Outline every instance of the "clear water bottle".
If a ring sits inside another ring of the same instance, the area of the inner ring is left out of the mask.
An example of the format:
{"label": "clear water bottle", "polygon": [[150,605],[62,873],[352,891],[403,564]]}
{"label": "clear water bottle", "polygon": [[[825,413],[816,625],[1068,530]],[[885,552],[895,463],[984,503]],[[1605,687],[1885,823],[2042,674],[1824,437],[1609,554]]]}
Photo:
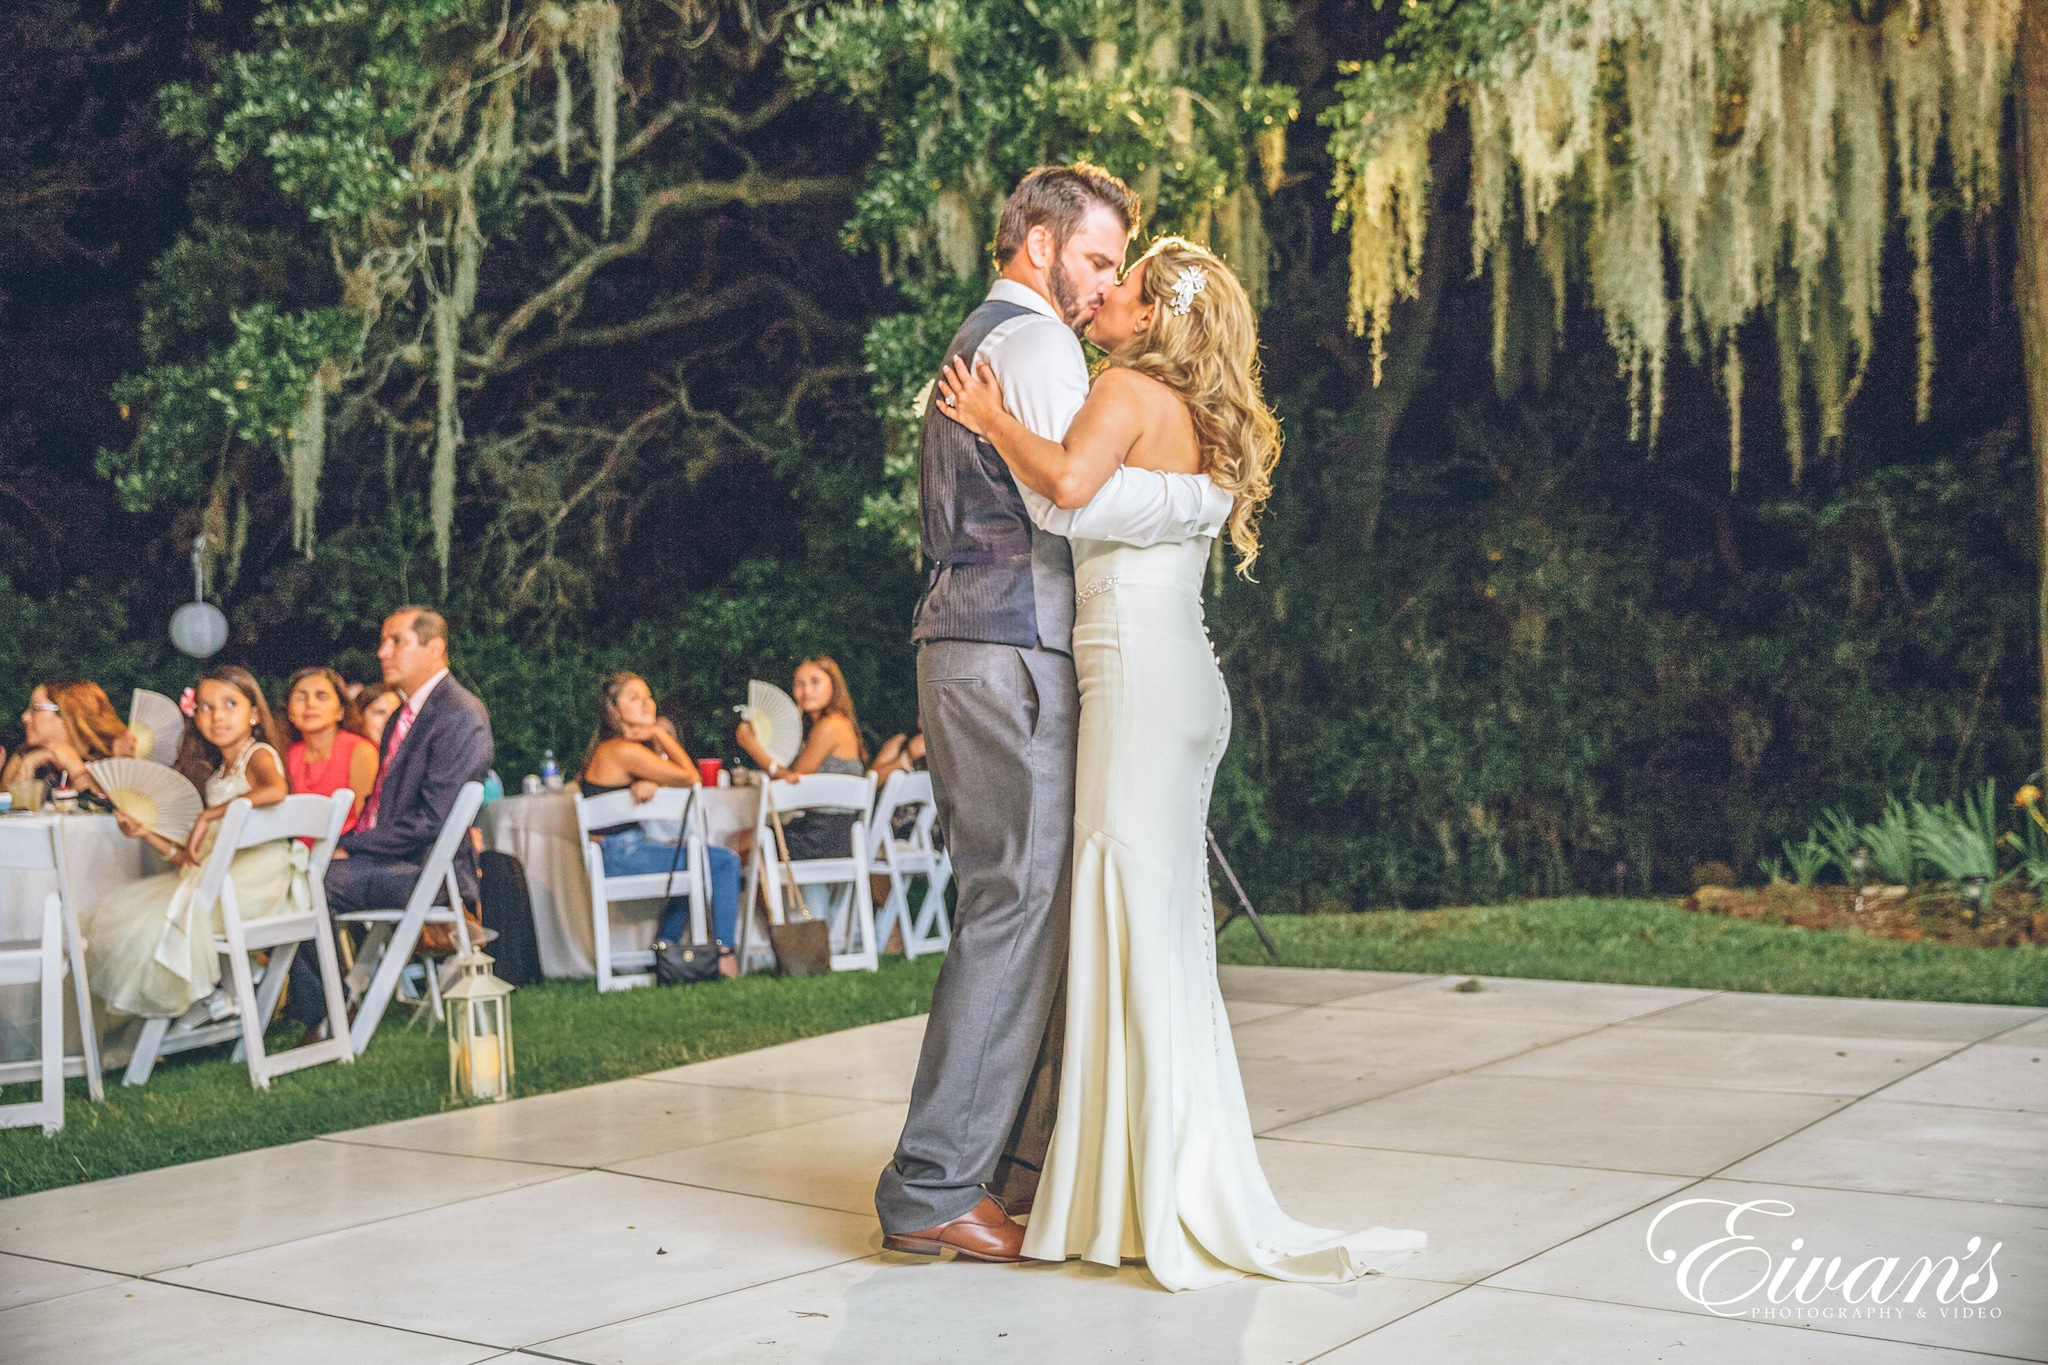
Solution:
{"label": "clear water bottle", "polygon": [[562,776],[553,750],[549,749],[544,752],[540,773],[545,788],[550,791],[560,791],[563,786]]}

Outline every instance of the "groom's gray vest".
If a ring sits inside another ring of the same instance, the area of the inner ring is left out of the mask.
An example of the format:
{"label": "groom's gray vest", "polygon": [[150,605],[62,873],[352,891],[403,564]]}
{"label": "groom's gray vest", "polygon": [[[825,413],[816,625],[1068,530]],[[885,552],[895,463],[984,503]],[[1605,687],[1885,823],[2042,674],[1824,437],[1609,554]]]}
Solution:
{"label": "groom's gray vest", "polygon": [[[923,419],[919,464],[921,552],[930,567],[926,586],[915,613],[912,640],[919,644],[942,640],[973,641],[1070,653],[1074,611],[1072,558],[1067,540],[1034,527],[1012,476],[997,451],[946,415],[935,388]],[[987,301],[971,313],[951,341],[946,357],[971,356],[995,327],[1032,310],[1002,301]]]}

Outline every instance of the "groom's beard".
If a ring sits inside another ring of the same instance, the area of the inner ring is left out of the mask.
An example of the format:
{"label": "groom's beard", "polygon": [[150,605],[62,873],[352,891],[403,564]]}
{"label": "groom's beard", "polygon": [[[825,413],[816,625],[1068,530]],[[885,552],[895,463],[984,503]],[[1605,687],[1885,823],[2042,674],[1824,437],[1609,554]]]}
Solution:
{"label": "groom's beard", "polygon": [[1048,271],[1048,283],[1052,291],[1053,301],[1063,320],[1078,336],[1084,335],[1092,320],[1092,311],[1088,317],[1082,317],[1084,305],[1061,261],[1055,258]]}

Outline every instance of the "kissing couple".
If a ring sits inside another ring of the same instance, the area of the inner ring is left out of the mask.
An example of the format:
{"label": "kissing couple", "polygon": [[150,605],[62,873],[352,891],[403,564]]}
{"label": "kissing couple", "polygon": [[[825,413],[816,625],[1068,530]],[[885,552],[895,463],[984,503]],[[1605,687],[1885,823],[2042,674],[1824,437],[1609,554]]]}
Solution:
{"label": "kissing couple", "polygon": [[[930,573],[915,616],[918,692],[934,794],[959,889],[951,946],[937,981],[905,1127],[875,1196],[887,1250],[994,1261],[1139,1258],[1166,1289],[1203,1288],[1253,1273],[1291,1281],[1338,1282],[1378,1270],[1425,1245],[1423,1233],[1379,1228],[1342,1234],[1298,1223],[1280,1210],[1260,1166],[1217,976],[1204,836],[1211,785],[1230,733],[1230,701],[1202,619],[1201,584],[1217,535],[1226,531],[1246,572],[1258,553],[1257,517],[1280,452],[1279,428],[1259,389],[1255,314],[1225,263],[1192,241],[1162,237],[1119,277],[1139,215],[1135,195],[1113,175],[1078,163],[1032,170],[1004,203],[994,245],[1000,277],[953,338],[923,416],[919,466],[921,542]],[[1080,337],[1108,353],[1092,386]]]}

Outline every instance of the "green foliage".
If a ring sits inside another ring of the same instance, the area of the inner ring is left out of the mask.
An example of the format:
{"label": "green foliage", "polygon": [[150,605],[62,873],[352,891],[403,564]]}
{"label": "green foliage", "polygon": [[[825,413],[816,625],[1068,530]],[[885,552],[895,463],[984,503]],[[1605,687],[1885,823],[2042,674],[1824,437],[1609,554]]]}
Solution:
{"label": "green foliage", "polygon": [[[1868,860],[1868,848],[1864,837],[1863,826],[1842,810],[1830,808],[1822,813],[1821,822],[1809,835],[1809,842],[1817,839],[1826,846],[1830,859],[1846,883],[1855,884],[1858,876],[1856,861],[1860,851]],[[1865,874],[1870,870],[1866,865]]]}
{"label": "green foliage", "polygon": [[1878,822],[1863,826],[1863,839],[1871,854],[1871,866],[1880,877],[1895,885],[1913,885],[1917,877],[1920,849],[1912,817],[1906,806],[1896,796],[1888,796]]}
{"label": "green foliage", "polygon": [[1829,844],[1817,835],[1811,833],[1804,841],[1795,844],[1788,840],[1783,845],[1785,859],[1793,874],[1794,881],[1801,887],[1812,887],[1834,859],[1834,853]]}
{"label": "green foliage", "polygon": [[[793,205],[849,187],[837,176],[778,175],[741,141],[790,105],[773,31],[751,13],[731,42],[681,8],[587,0],[272,2],[263,9],[251,49],[220,55],[206,78],[164,91],[164,127],[209,152],[211,214],[160,263],[144,326],[152,365],[119,391],[136,422],[134,444],[99,458],[131,510],[195,499],[254,509],[260,536],[277,503],[290,502],[294,547],[311,551],[318,489],[340,473],[328,453],[383,463],[391,490],[422,485],[444,592],[452,576],[460,503],[494,493],[486,532],[469,544],[496,570],[498,596],[546,623],[590,604],[592,567],[617,536],[625,485],[650,453],[685,445],[700,471],[732,451],[786,456],[801,440],[797,408],[826,400],[851,365],[815,362],[779,337],[781,394],[738,421],[702,406],[703,370],[646,343],[746,316],[772,336],[780,302],[802,305],[804,342],[832,324],[773,271],[686,271],[648,287],[617,278],[653,248],[661,219],[757,204]],[[636,343],[655,369],[634,386],[591,358]],[[732,104],[759,72],[772,77],[760,112]],[[283,456],[284,481],[247,446]],[[736,151],[748,170],[721,181]],[[731,345],[707,336],[705,351],[723,357]]]}
{"label": "green foliage", "polygon": [[161,636],[149,638],[122,599],[87,581],[78,581],[47,602],[20,593],[4,578],[0,578],[0,697],[2,706],[25,702],[34,687],[55,678],[87,678],[99,682],[125,717],[129,690],[141,686],[174,694],[189,682],[183,659],[173,653]]}
{"label": "green foliage", "polygon": [[1912,804],[1914,845],[1920,859],[1938,869],[1948,881],[1959,884],[1968,878],[1983,878],[1988,882],[1999,882],[1998,853],[2001,837],[1996,780],[1986,779],[1982,787],[1966,794],[1959,809],[1953,801],[1934,807],[1915,799]]}
{"label": "green foliage", "polygon": [[2018,860],[2013,873],[2024,878],[2028,885],[2038,893],[2048,894],[2048,836],[2034,819],[2020,821],[2018,829],[2003,836],[2002,842],[2016,854]]}
{"label": "green foliage", "polygon": [[1214,244],[1245,280],[1256,301],[1263,296],[1268,254],[1257,182],[1270,194],[1279,185],[1286,129],[1298,110],[1294,89],[1261,79],[1267,28],[1287,12],[1258,0],[1178,0],[1128,9],[1091,0],[922,0],[904,5],[850,0],[802,16],[790,47],[790,68],[801,89],[836,93],[876,120],[880,141],[846,230],[848,245],[877,252],[885,277],[903,289],[913,311],[878,322],[870,332],[866,358],[887,432],[884,489],[864,501],[864,521],[915,541],[915,398],[935,374],[947,340],[986,287],[990,243],[1003,197],[1025,170],[1048,161],[1090,160],[1123,177],[1141,194],[1147,233],[1177,232]]}
{"label": "green foliage", "polygon": [[273,448],[288,467],[290,443],[315,374],[337,357],[352,357],[363,337],[359,324],[331,306],[284,314],[272,303],[257,303],[229,314],[234,341],[191,364],[162,363],[118,383],[113,394],[119,403],[142,413],[135,442],[123,451],[101,450],[96,462],[99,474],[113,480],[130,511],[145,511],[162,500],[198,496],[208,486],[207,456],[224,452],[229,440]]}

